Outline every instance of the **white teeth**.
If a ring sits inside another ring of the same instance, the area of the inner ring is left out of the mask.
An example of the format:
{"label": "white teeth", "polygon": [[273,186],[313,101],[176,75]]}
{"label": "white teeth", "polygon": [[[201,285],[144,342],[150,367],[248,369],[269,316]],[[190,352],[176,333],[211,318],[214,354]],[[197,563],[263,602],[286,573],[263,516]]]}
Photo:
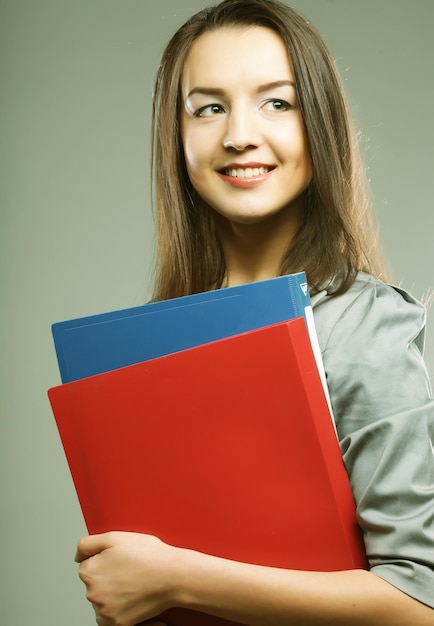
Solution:
{"label": "white teeth", "polygon": [[226,169],[225,172],[226,176],[241,178],[253,178],[265,174],[269,171],[269,168],[264,167],[252,168],[249,167],[245,168],[234,168]]}

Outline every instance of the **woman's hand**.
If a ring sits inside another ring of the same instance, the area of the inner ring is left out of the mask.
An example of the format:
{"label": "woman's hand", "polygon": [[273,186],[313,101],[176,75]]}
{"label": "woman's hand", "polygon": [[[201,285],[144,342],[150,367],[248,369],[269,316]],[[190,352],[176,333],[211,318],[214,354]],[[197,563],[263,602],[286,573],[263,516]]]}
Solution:
{"label": "woman's hand", "polygon": [[[180,550],[164,543],[155,537],[136,533],[112,532],[104,534],[85,537],[79,540],[75,560],[80,563],[79,574],[87,589],[87,598],[93,605],[98,626],[133,626],[158,615],[173,605],[175,586],[174,578],[175,566]],[[150,623],[159,624],[158,620]]]}

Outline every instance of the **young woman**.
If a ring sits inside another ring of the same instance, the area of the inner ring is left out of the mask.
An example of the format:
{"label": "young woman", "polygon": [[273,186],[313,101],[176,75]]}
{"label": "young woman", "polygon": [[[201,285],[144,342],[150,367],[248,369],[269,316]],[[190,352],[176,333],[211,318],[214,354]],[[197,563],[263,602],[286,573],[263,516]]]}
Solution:
{"label": "young woman", "polygon": [[155,537],[117,532],[81,538],[78,545],[77,560],[100,626],[131,626],[153,618],[172,606],[190,608],[249,625],[434,626],[434,464],[432,444],[434,404],[420,352],[423,341],[424,308],[407,293],[382,283],[375,238],[368,217],[369,205],[345,101],[332,58],[318,34],[303,17],[275,0],[227,0],[192,17],[175,35],[166,48],[156,80],[154,107],[154,152],[158,256],[155,299],[164,299],[305,270],[310,284],[314,313],[344,461],[350,478],[371,570],[320,572],[285,570],[235,562],[165,544]]}

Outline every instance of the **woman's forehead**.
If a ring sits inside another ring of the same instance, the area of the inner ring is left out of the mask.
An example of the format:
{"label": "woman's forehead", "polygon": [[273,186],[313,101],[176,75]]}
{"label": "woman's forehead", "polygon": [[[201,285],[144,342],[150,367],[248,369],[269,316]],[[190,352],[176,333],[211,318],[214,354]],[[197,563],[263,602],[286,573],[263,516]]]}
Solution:
{"label": "woman's forehead", "polygon": [[188,54],[184,65],[182,77],[182,90],[185,95],[198,86],[214,87],[218,88],[233,82],[251,80],[262,84],[285,80],[293,81],[294,78],[286,47],[280,36],[273,30],[260,26],[250,27],[224,27],[203,33],[193,44]]}

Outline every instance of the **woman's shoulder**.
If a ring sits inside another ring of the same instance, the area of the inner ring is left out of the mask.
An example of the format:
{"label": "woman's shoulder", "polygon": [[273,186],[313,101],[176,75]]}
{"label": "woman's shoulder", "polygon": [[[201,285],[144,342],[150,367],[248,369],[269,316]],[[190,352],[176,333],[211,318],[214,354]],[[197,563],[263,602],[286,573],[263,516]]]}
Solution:
{"label": "woman's shoulder", "polygon": [[401,287],[386,283],[375,277],[363,272],[359,272],[350,288],[343,294],[331,296],[324,291],[312,296],[312,303],[318,339],[323,352],[328,348],[331,340],[343,341],[345,336],[350,337],[355,333],[365,341],[373,340],[395,329],[402,334],[404,332],[408,341],[415,343],[421,352],[423,351],[426,317],[426,310],[422,303]]}

